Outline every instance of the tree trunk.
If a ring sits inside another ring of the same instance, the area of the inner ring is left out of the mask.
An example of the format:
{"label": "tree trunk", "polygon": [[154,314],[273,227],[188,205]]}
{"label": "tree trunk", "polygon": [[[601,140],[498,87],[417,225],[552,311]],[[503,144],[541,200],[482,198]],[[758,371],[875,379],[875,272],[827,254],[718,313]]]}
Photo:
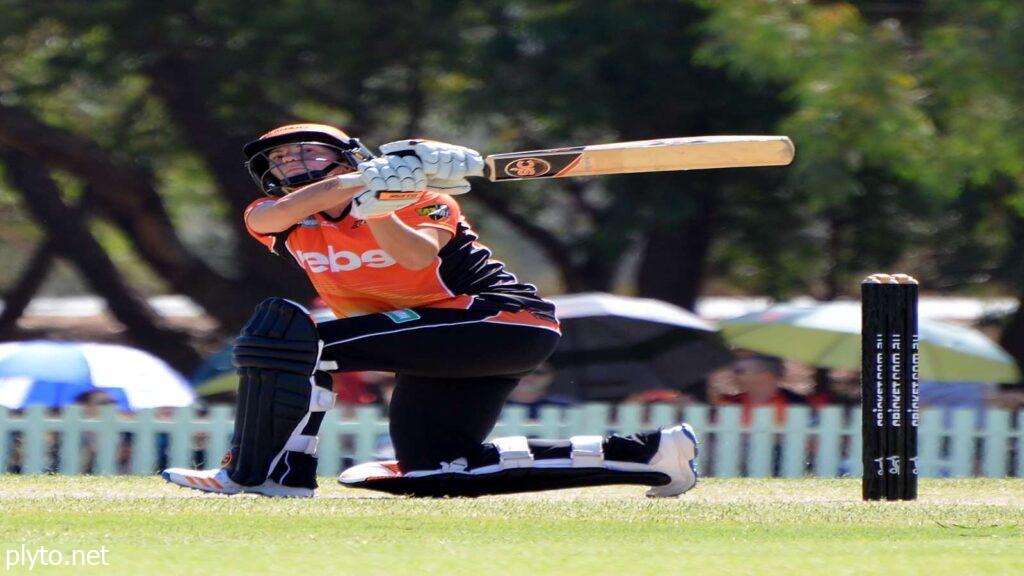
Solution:
{"label": "tree trunk", "polygon": [[1022,249],[1024,245],[1024,218],[1012,214],[1011,223],[1012,253],[1008,255],[1004,265],[1011,281],[1015,281],[1017,288],[1018,308],[1009,319],[1000,336],[1000,345],[1016,359],[1018,365],[1024,374],[1024,253]]}
{"label": "tree trunk", "polygon": [[0,314],[0,339],[17,339],[17,322],[46,279],[52,267],[54,246],[53,242],[46,237],[35,249],[29,259],[27,264],[12,287],[3,296],[3,310]]}
{"label": "tree trunk", "polygon": [[843,236],[843,227],[836,217],[826,216],[827,235],[825,257],[826,258],[823,284],[823,292],[820,299],[824,301],[834,301],[842,292],[840,275],[843,268],[842,258]]}
{"label": "tree trunk", "polygon": [[[178,293],[187,295],[232,332],[244,324],[256,304],[272,293],[262,284],[226,278],[210,268],[186,248],[178,236],[154,184],[153,174],[130,161],[117,158],[89,139],[43,123],[26,110],[0,104],[0,144],[19,151],[51,167],[66,170],[88,182],[95,192],[93,199],[97,209],[112,219],[132,240],[141,257]],[[264,266],[271,260],[263,250]]]}
{"label": "tree trunk", "polygon": [[718,197],[711,178],[702,178],[694,182],[695,187],[686,193],[690,207],[686,216],[680,219],[660,222],[648,233],[637,277],[638,292],[640,296],[660,299],[694,311],[700,293],[705,269],[705,264],[712,241]]}
{"label": "tree trunk", "polygon": [[102,247],[91,234],[77,212],[62,202],[58,187],[49,176],[48,167],[18,150],[0,150],[12,187],[19,191],[29,212],[44,228],[55,250],[72,262],[94,290],[105,299],[110,310],[125,327],[135,343],[165,360],[180,370],[191,371],[200,361],[200,356],[189,344],[187,335],[169,328],[141,295],[136,292],[124,281],[119,272]]}
{"label": "tree trunk", "polygon": [[1019,367],[1024,373],[1024,294],[1020,294],[1018,298],[1021,303],[1013,314],[1003,330],[999,342],[1002,347],[1014,357]]}
{"label": "tree trunk", "polygon": [[[208,106],[217,100],[211,92],[212,86],[203,81],[203,71],[196,61],[202,59],[202,55],[166,55],[156,60],[145,70],[152,82],[153,92],[165,103],[170,114],[193,148],[204,160],[234,216],[230,222],[239,240],[236,254],[239,259],[241,280],[245,285],[258,287],[260,299],[273,295],[286,296],[303,302],[313,297],[313,291],[303,274],[297,273],[291,262],[283,258],[270,258],[265,247],[250,238],[242,222],[242,215],[245,208],[261,194],[243,168],[242,148],[246,142],[256,137],[260,131],[246,126],[235,126],[221,121]],[[268,107],[258,97],[249,106]],[[246,314],[251,310],[251,306],[246,306]]]}

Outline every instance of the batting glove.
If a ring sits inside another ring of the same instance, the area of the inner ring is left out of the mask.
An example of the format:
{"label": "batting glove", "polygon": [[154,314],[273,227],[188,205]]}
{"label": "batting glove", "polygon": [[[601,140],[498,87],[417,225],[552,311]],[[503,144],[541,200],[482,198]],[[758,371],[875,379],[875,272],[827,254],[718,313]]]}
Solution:
{"label": "batting glove", "polygon": [[371,191],[400,191],[411,192],[427,190],[427,179],[420,160],[415,156],[387,156],[360,163],[358,167],[362,181],[366,188]]}
{"label": "batting glove", "polygon": [[423,192],[400,192],[367,190],[357,195],[352,199],[350,213],[353,217],[359,220],[365,220],[371,218],[385,216],[419,201],[422,196]]}
{"label": "batting glove", "polygon": [[352,201],[350,213],[357,219],[365,219],[386,215],[417,202],[422,196],[423,191],[427,189],[427,181],[418,157],[412,156],[402,157],[391,156],[367,161],[358,165],[360,178],[367,190],[355,196]]}
{"label": "batting glove", "polygon": [[466,147],[426,140],[402,140],[382,145],[380,149],[384,155],[399,155],[403,157],[414,155],[420,159],[425,173],[428,179],[428,190],[435,192],[449,194],[461,194],[470,191],[471,185],[464,179],[468,176],[483,176],[484,161],[479,152]]}

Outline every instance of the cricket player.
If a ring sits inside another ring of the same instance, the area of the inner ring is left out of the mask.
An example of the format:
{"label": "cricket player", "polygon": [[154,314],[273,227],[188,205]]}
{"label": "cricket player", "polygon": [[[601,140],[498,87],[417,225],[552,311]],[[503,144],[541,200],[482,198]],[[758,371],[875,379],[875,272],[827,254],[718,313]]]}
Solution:
{"label": "cricket player", "polygon": [[249,492],[270,496],[310,497],[317,487],[317,432],[325,414],[334,404],[329,371],[388,371],[398,374],[388,419],[397,461],[362,464],[344,471],[338,481],[348,486],[416,496],[470,496],[608,484],[650,485],[649,496],[677,496],[696,485],[696,438],[688,425],[625,436],[578,436],[565,440],[534,440],[519,436],[486,441],[512,388],[551,354],[561,334],[554,305],[538,296],[535,286],[519,281],[478,239],[453,196],[471,190],[466,177],[482,175],[483,162],[476,150],[432,141],[406,140],[382,145],[379,158],[339,129],[315,123],[278,127],[245,146],[246,166],[265,196],[253,202],[243,214],[248,232],[272,252],[294,260],[338,319],[315,324],[303,306],[279,297],[261,302],[235,342],[234,359],[240,380],[232,446],[218,468],[200,471],[176,468],[163,471],[164,479],[184,487],[225,494]]}

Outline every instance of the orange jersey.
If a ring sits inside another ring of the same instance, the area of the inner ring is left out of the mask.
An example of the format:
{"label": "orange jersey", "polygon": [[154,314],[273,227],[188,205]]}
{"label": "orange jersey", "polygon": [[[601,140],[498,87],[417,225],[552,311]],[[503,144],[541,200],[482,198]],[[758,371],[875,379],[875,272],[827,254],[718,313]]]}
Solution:
{"label": "orange jersey", "polygon": [[[477,237],[461,214],[459,204],[447,194],[426,193],[420,201],[395,213],[403,222],[413,228],[433,227],[447,231],[454,236],[441,250],[433,264],[417,271],[404,268],[378,244],[367,224],[345,212],[336,220],[323,213],[309,216],[288,230],[278,234],[268,235],[256,233],[246,224],[249,233],[275,253],[282,254],[287,251],[304,270],[318,293],[335,315],[340,318],[417,307],[466,308],[475,297],[487,300],[520,318],[519,311],[528,311],[544,323],[556,323],[553,305],[537,296],[535,286],[520,283],[500,262],[492,259],[490,250],[477,241]],[[254,201],[245,211],[246,216],[256,205],[277,201],[271,197]]]}

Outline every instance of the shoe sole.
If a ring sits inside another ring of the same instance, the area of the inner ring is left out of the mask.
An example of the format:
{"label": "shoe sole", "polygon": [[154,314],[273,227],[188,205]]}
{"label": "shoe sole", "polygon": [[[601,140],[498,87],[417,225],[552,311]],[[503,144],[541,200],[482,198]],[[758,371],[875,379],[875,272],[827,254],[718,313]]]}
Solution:
{"label": "shoe sole", "polygon": [[314,490],[306,488],[288,487],[280,485],[276,484],[270,486],[264,485],[250,487],[246,487],[243,491],[246,493],[251,493],[266,497],[301,498],[310,498],[314,497]]}
{"label": "shoe sole", "polygon": [[234,495],[242,492],[233,492],[220,490],[214,487],[206,487],[199,485],[183,484],[172,480],[170,472],[162,472],[161,477],[166,481],[172,484],[183,488],[190,489],[206,493],[225,495]]}
{"label": "shoe sole", "polygon": [[311,498],[315,495],[313,489],[282,486],[278,484],[244,487],[241,491],[237,492],[220,491],[214,488],[179,483],[172,480],[170,472],[162,472],[161,477],[166,481],[177,486],[202,492],[230,496],[245,493],[249,493],[267,497],[300,498]]}

